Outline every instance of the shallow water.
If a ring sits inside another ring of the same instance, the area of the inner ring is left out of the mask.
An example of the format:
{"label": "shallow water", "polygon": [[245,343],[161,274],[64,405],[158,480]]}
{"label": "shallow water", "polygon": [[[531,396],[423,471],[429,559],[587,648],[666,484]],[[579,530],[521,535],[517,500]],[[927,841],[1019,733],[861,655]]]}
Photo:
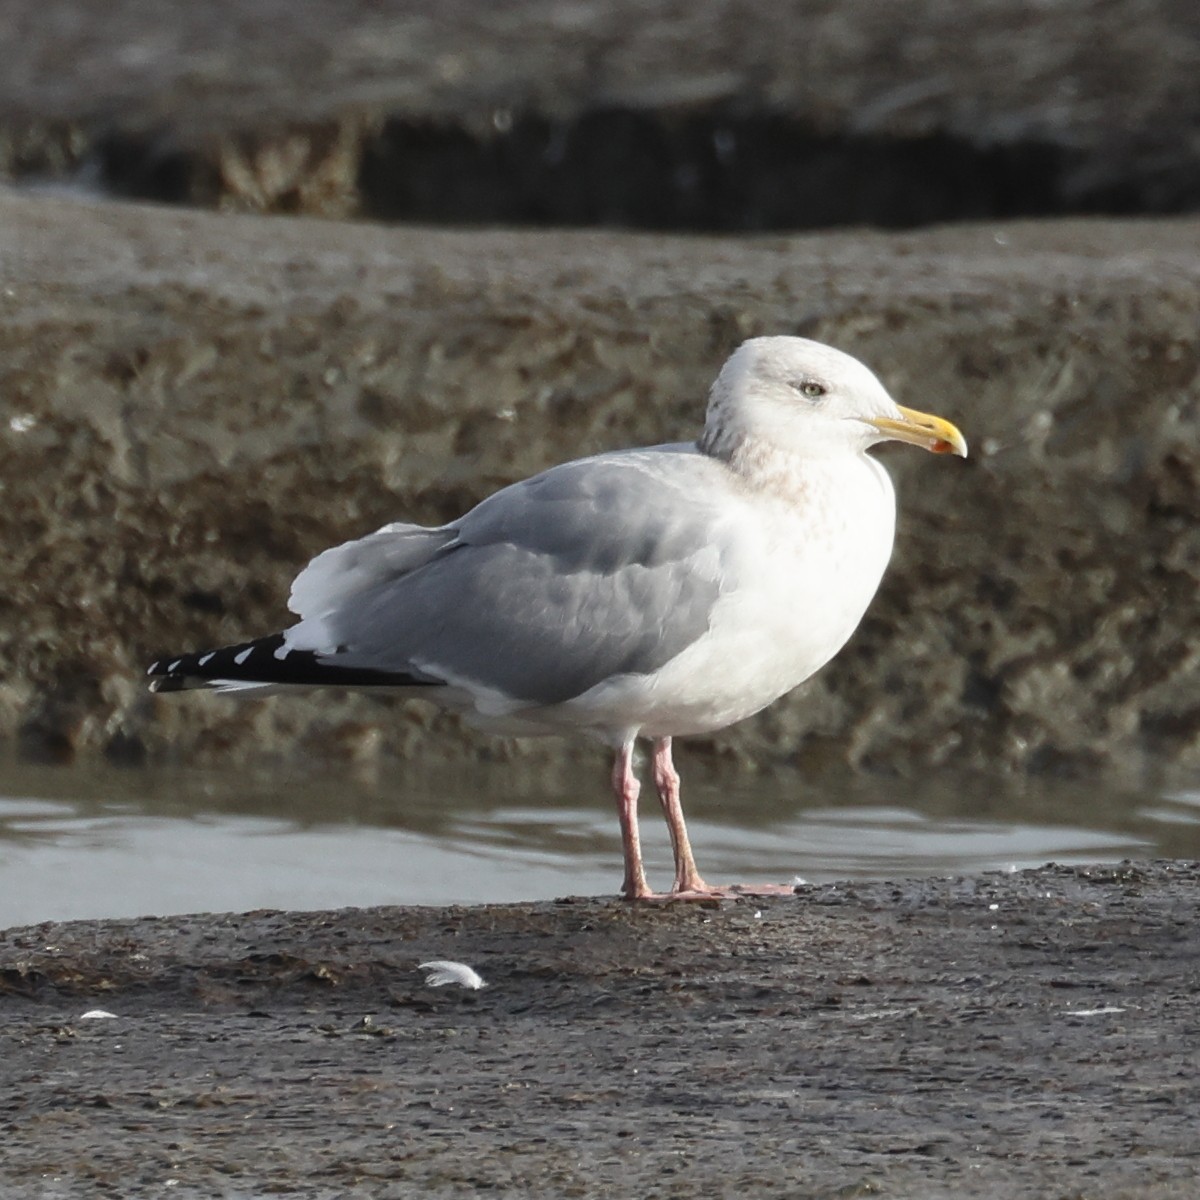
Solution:
{"label": "shallow water", "polygon": [[[534,773],[515,765],[474,766],[440,771],[398,770],[374,781],[292,769],[282,772],[50,768],[13,765],[0,768],[0,928],[50,920],[265,908],[309,909],[357,905],[535,900],[570,894],[613,894],[622,876],[618,832],[597,761],[580,763],[578,795],[568,802]],[[797,772],[750,773],[684,761],[685,804],[697,859],[709,881],[778,881],[950,874],[1139,857],[1200,857],[1200,791],[1140,796],[1047,782],[1002,790],[942,775],[919,783],[848,776],[816,787]],[[670,847],[652,797],[643,798],[643,840],[652,883],[664,887],[670,880]]]}

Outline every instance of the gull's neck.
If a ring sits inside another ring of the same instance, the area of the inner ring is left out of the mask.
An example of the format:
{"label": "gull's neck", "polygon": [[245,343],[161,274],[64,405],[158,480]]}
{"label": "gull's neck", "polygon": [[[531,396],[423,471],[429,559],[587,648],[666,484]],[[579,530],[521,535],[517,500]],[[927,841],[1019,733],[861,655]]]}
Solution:
{"label": "gull's neck", "polygon": [[725,464],[742,486],[792,499],[806,490],[806,476],[812,476],[805,456],[757,433],[746,418],[747,402],[734,382],[725,380],[723,371],[711,390],[705,426],[696,444],[701,453]]}
{"label": "gull's neck", "polygon": [[813,474],[813,460],[806,456],[789,451],[770,441],[730,430],[711,426],[706,428],[696,443],[701,453],[724,463],[745,486],[787,498],[793,498],[810,488]]}
{"label": "gull's neck", "polygon": [[729,463],[741,443],[746,440],[745,435],[737,434],[728,425],[710,420],[705,426],[696,444],[701,453],[717,460]]}

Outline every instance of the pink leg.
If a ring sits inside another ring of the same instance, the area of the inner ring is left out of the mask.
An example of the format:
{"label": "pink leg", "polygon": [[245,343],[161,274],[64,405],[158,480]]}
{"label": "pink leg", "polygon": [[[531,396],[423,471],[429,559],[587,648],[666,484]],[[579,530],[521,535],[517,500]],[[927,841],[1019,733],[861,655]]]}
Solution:
{"label": "pink leg", "polygon": [[697,871],[686,830],[680,799],[680,778],[673,765],[671,738],[660,738],[654,742],[653,763],[654,781],[670,833],[675,861],[675,877],[671,893],[672,898],[697,899],[716,897],[787,895],[795,893],[793,886],[777,885],[732,885],[728,887],[716,887],[706,884]]}
{"label": "pink leg", "polygon": [[622,839],[625,870],[622,893],[627,900],[648,899],[653,894],[647,884],[642,860],[637,810],[640,785],[632,769],[634,739],[630,738],[618,751],[612,770],[612,784],[617,804]]}
{"label": "pink leg", "polygon": [[672,738],[655,739],[653,753],[653,778],[669,831],[673,849],[675,873],[671,894],[710,895],[721,891],[707,885],[697,871],[687,833],[680,800],[680,778],[672,761]]}

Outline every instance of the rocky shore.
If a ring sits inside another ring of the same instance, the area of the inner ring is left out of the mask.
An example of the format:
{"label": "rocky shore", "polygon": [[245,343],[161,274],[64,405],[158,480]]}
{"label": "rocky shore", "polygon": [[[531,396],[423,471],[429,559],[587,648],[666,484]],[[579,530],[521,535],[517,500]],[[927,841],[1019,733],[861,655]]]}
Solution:
{"label": "rocky shore", "polygon": [[969,435],[973,459],[949,463],[906,450],[886,455],[902,496],[897,552],[882,592],[846,653],[798,695],[708,743],[714,753],[913,772],[947,763],[984,772],[1189,770],[1200,763],[1200,625],[1195,600],[1200,554],[1194,503],[1200,479],[1197,328],[1200,324],[1200,224],[1195,221],[1015,223],[918,231],[713,240],[595,232],[456,232],[216,215],[0,194],[0,362],[8,420],[1,426],[0,729],[34,757],[66,760],[83,751],[131,762],[168,755],[203,762],[294,751],[359,760],[397,754],[561,757],[569,747],[482,741],[443,717],[342,696],[236,705],[220,697],[148,698],[143,668],[157,654],[232,641],[281,626],[289,579],[314,552],[393,519],[445,522],[498,486],[566,458],[617,446],[693,437],[715,369],[744,336],[796,332],[838,344],[872,364],[903,403],[952,416]]}
{"label": "rocky shore", "polygon": [[782,3],[662,0],[517,0],[500,5],[450,0],[435,9],[402,0],[216,0],[200,6],[150,0],[111,0],[100,14],[79,0],[9,0],[0,30],[0,171],[17,178],[79,179],[126,196],[247,210],[463,223],[620,224],[659,229],[732,230],[791,229],[866,223],[895,227],[951,220],[1090,213],[1118,214],[1192,212],[1200,201],[1200,153],[1193,135],[1199,114],[1200,22],[1189,0],[990,0],[966,11],[954,0],[788,0]]}
{"label": "rocky shore", "polygon": [[[806,887],[796,898],[647,908],[587,899],[533,906],[272,913],[39,926],[0,933],[0,1189],[9,1197],[432,1197],[684,1196],[1007,1198],[1186,1200],[1196,1191],[1195,1113],[1200,1100],[1195,1001],[1200,984],[1196,864],[1127,865],[963,879]],[[417,965],[431,957],[465,961],[485,978],[485,989],[427,988]]]}
{"label": "rocky shore", "polygon": [[[802,695],[701,748],[714,753],[912,773],[945,763],[982,772],[1115,773],[1130,781],[1200,765],[1197,487],[1200,237],[1200,204],[1200,162],[1192,137],[1200,41],[1191,6],[1162,0],[998,0],[964,20],[950,0],[772,5],[617,2],[424,5],[220,0],[202,7],[117,0],[99,21],[79,0],[18,1],[0,29],[0,174],[23,186],[91,189],[92,203],[16,191],[0,194],[3,503],[0,515],[0,733],[30,758],[209,761],[294,752],[367,762],[410,753],[562,759],[563,749],[481,742],[442,717],[338,698],[243,708],[212,700],[151,703],[139,679],[149,658],[276,628],[289,579],[315,551],[392,519],[447,520],[501,484],[578,453],[695,434],[714,370],[743,336],[788,331],[830,340],[870,362],[903,401],[958,419],[975,451],[965,467],[890,453],[903,510],[895,567],[851,649]],[[436,221],[458,229],[232,216],[237,210]],[[975,220],[905,232],[760,233],[866,223],[887,228]],[[212,207],[222,214],[96,202],[113,194]],[[594,227],[519,232],[469,226],[494,223]],[[1160,214],[1155,220],[1080,220],[1086,214]],[[677,237],[678,230],[732,230],[741,236]]]}
{"label": "rocky shore", "polygon": [[[1104,787],[1195,777],[1200,765],[1200,217],[1200,31],[1193,5],[1173,0],[996,0],[965,15],[954,0],[747,5],[740,0],[409,4],[356,0],[216,0],[209,4],[13,0],[0,35],[0,741],[32,761],[232,763],[308,757],[371,769],[401,760],[493,759],[564,778],[577,745],[490,741],[429,710],[338,695],[237,704],[213,696],[149,697],[142,674],[151,658],[279,628],[290,578],[316,551],[395,519],[444,522],[503,484],[571,456],[695,435],[714,371],[743,337],[788,332],[832,342],[872,365],[901,402],[955,419],[973,446],[966,464],[888,452],[902,500],[897,552],[883,590],[847,651],[802,692],[692,750],[748,764],[794,761],[815,783],[827,769],[994,780],[1061,773]],[[928,881],[805,887],[792,899],[636,908],[593,898],[543,905],[202,916],[37,926],[0,933],[0,1189],[6,1197],[157,1197],[760,1196],[1190,1200],[1197,1187],[1197,865],[1157,863]],[[417,965],[435,957],[470,962],[488,987],[428,989]]]}

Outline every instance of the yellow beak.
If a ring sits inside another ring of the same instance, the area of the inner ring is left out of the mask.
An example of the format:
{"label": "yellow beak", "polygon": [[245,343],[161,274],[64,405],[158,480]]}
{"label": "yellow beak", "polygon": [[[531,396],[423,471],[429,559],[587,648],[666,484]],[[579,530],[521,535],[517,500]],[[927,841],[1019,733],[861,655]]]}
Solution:
{"label": "yellow beak", "polygon": [[952,453],[965,458],[968,453],[967,443],[961,432],[950,422],[941,418],[899,406],[902,419],[884,418],[872,418],[867,421],[888,438],[919,446],[934,453]]}

